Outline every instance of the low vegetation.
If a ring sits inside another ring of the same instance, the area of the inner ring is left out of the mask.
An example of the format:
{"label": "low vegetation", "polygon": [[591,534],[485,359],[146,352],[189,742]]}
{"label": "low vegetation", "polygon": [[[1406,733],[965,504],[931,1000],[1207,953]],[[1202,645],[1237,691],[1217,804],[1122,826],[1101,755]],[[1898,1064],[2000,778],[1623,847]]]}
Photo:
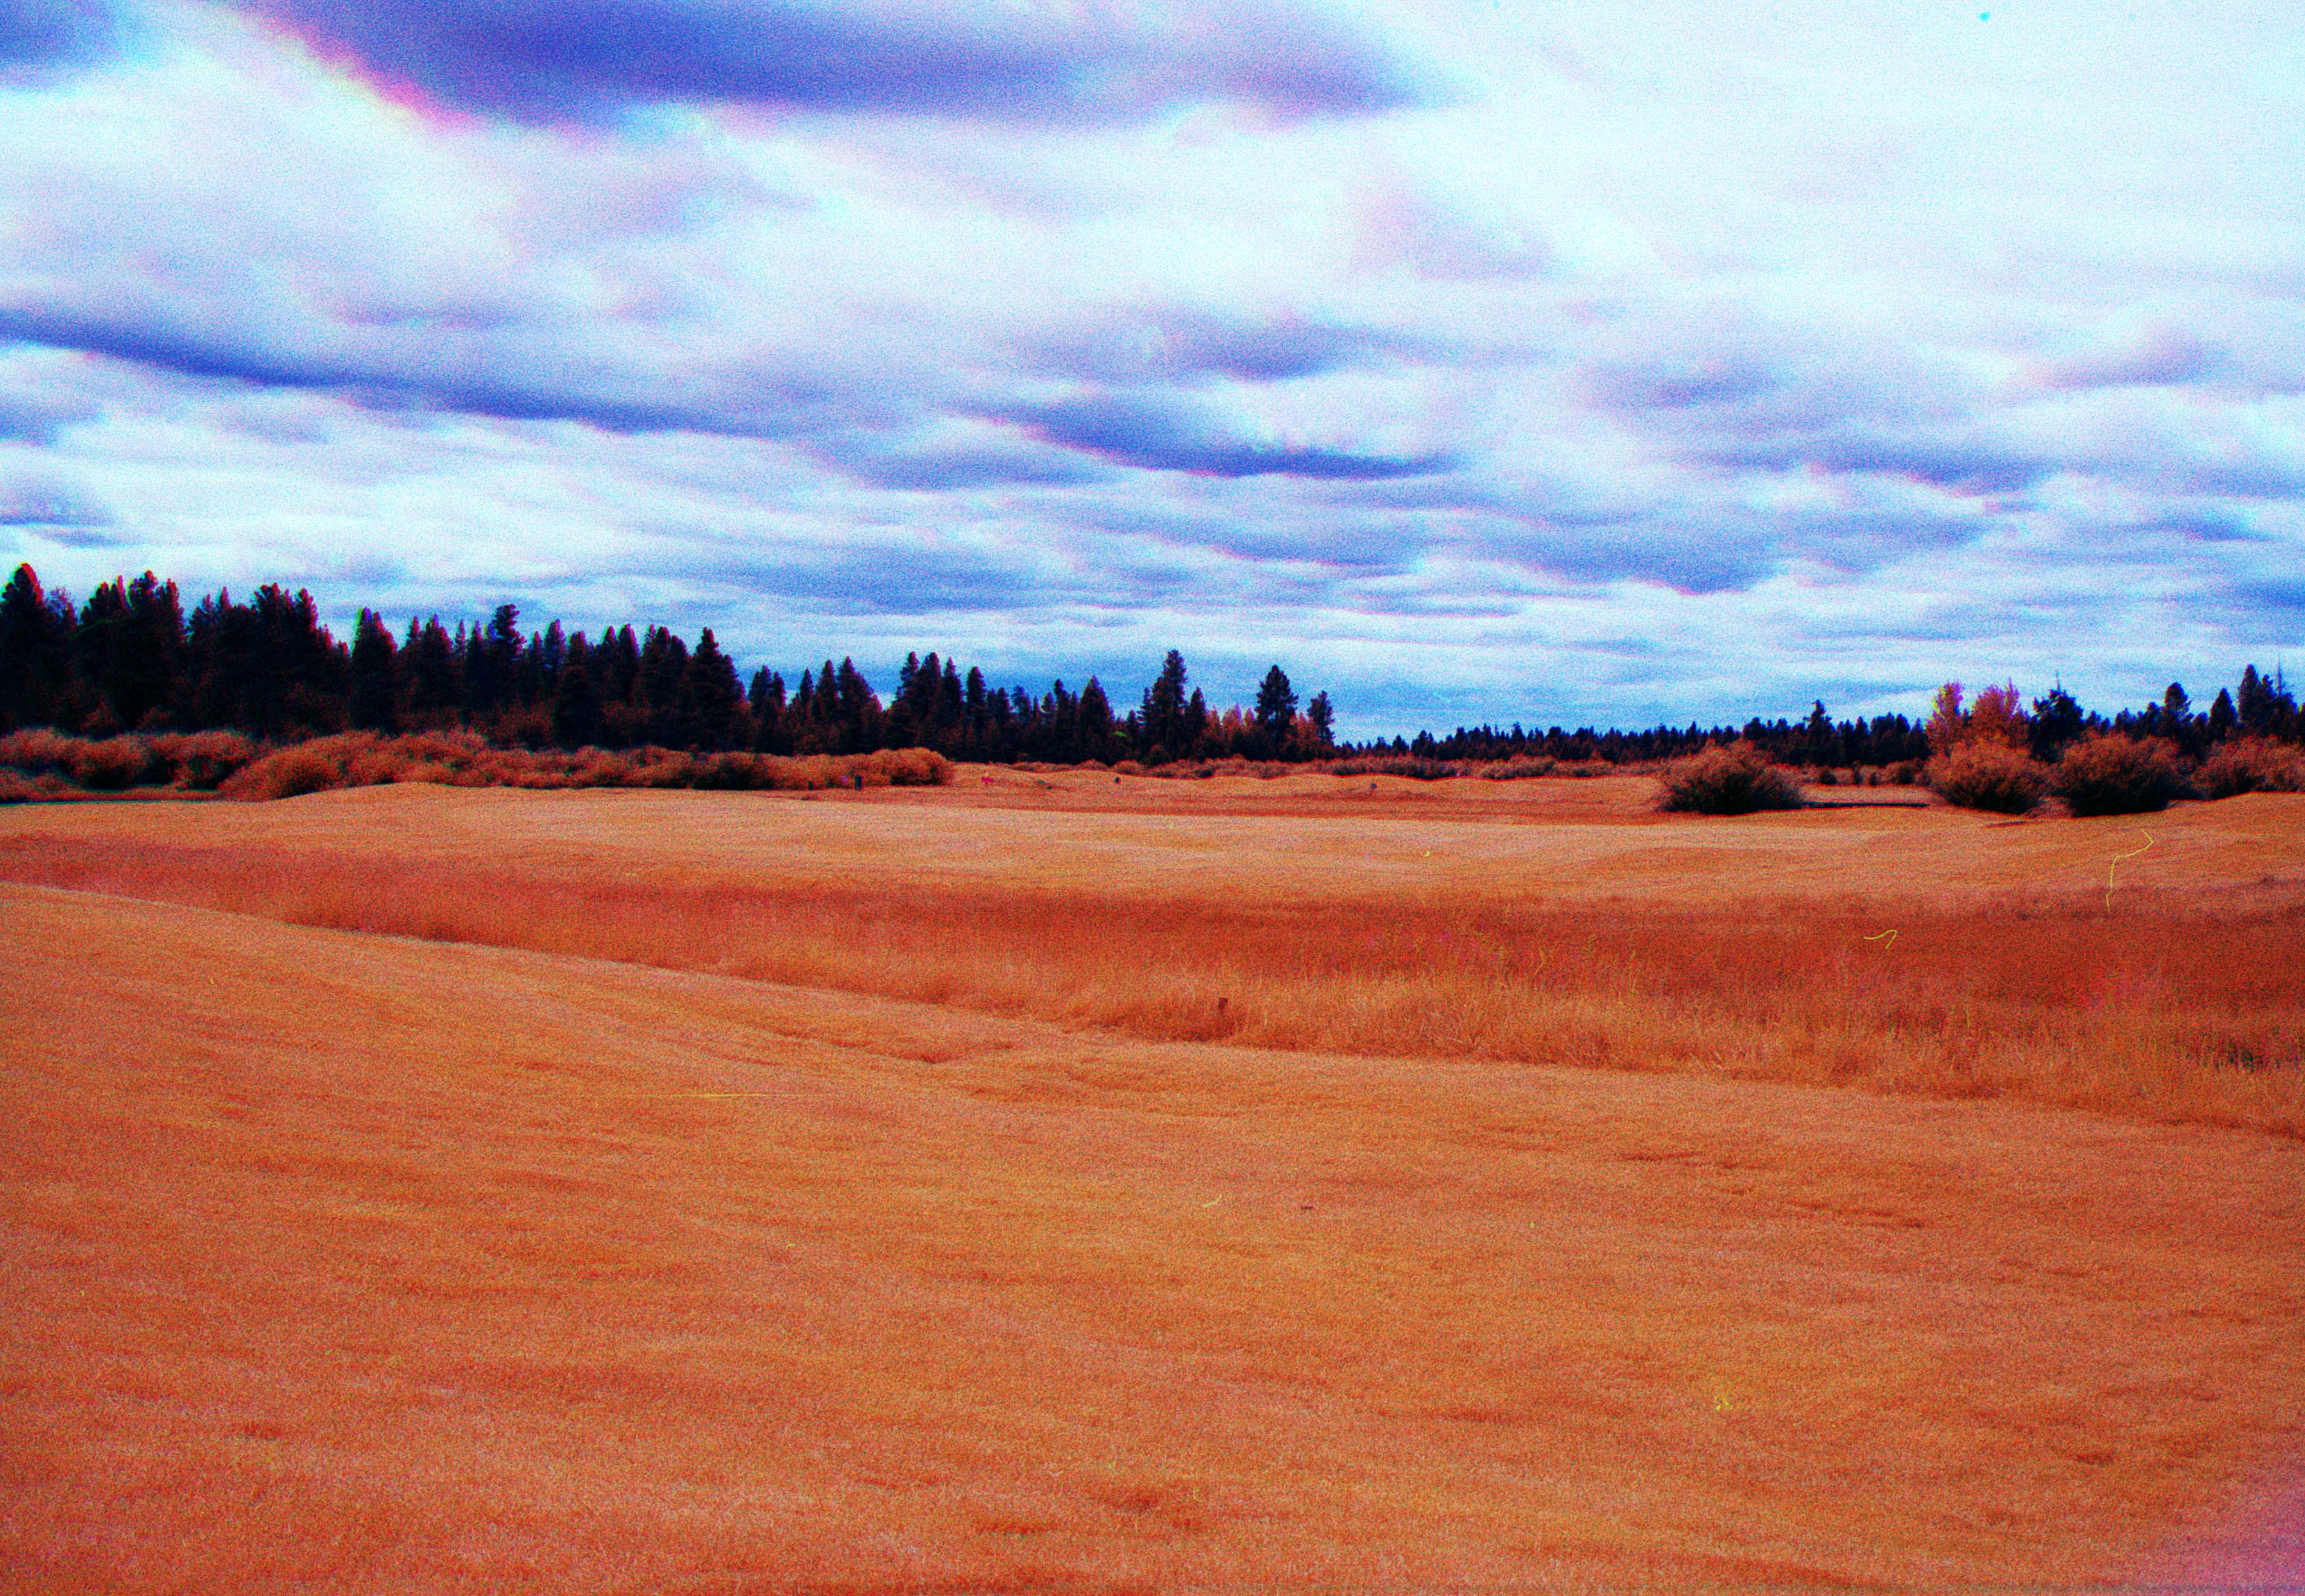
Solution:
{"label": "low vegetation", "polygon": [[1091,885],[768,885],[628,879],[566,859],[548,873],[409,857],[388,862],[270,846],[181,847],[48,839],[0,845],[0,879],[186,903],[303,924],[528,949],[1025,1015],[1160,1040],[1227,1040],[1289,1051],[1518,1061],[1857,1086],[1936,1097],[2004,1096],[2157,1120],[2248,1125],[2305,1136],[2305,1012],[2284,911],[2232,908],[2209,918],[2124,887],[2125,913],[2109,918],[2098,895],[1949,908],[1908,900],[1758,913],[1748,904],[1649,907],[1348,897],[1291,906],[1208,894],[1145,902]]}
{"label": "low vegetation", "polygon": [[1739,815],[1767,810],[1791,810],[1802,807],[1803,802],[1797,780],[1790,770],[1773,764],[1748,744],[1712,749],[1667,768],[1658,807],[1663,811],[1714,815]]}
{"label": "low vegetation", "polygon": [[1954,806],[2010,815],[2023,815],[2036,809],[2053,785],[2049,770],[2019,749],[1991,742],[1958,744],[1950,751],[1931,760],[1927,777],[1931,788]]}
{"label": "low vegetation", "polygon": [[2194,779],[2202,797],[2221,799],[2253,792],[2305,792],[2305,756],[2297,748],[2263,738],[2238,739],[2220,746],[2203,761]]}
{"label": "low vegetation", "polygon": [[536,788],[634,787],[723,790],[812,790],[946,785],[953,769],[942,756],[923,749],[880,751],[865,754],[786,757],[734,752],[697,755],[654,748],[620,753],[588,749],[574,752],[497,749],[472,734],[421,734],[390,739],[357,732],[295,744],[254,760],[221,785],[225,798],[265,801],[336,789],[417,782],[450,785]]}
{"label": "low vegetation", "polygon": [[2114,732],[2088,736],[2065,747],[2055,772],[2055,789],[2077,818],[2157,811],[2192,790],[2182,766],[2165,743],[2156,739],[2136,739]]}
{"label": "low vegetation", "polygon": [[212,792],[263,753],[259,744],[236,733],[221,731],[82,738],[37,727],[0,736],[0,800],[72,795],[75,792],[114,793],[141,787],[165,787],[191,792]]}

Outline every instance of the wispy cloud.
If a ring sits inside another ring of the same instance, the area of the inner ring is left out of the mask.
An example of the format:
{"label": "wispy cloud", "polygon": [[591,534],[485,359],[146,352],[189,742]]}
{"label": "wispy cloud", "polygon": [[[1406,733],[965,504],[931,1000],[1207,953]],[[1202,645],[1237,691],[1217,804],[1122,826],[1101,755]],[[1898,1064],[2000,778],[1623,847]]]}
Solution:
{"label": "wispy cloud", "polygon": [[1029,7],[987,4],[828,4],[821,0],[258,0],[250,7],[383,78],[404,81],[450,105],[526,117],[592,117],[650,101],[734,101],[830,111],[1016,119],[1142,117],[1197,99],[1246,103],[1291,115],[1367,115],[1433,98],[1431,74],[1371,31],[1278,0],[1238,5]]}

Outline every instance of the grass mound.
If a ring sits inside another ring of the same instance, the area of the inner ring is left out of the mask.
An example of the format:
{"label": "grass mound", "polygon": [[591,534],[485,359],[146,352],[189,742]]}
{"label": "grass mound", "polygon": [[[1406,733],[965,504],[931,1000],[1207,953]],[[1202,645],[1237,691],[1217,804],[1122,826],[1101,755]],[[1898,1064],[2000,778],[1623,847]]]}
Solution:
{"label": "grass mound", "polygon": [[1804,803],[1796,779],[1786,768],[1770,763],[1758,751],[1746,744],[1711,749],[1667,768],[1658,807],[1665,811],[1719,815],[1744,814],[1766,810],[1788,810],[1801,808]]}
{"label": "grass mound", "polygon": [[2117,732],[2088,736],[2065,748],[2056,771],[2056,788],[2077,817],[2154,812],[2165,809],[2173,799],[2188,794],[2190,787],[2173,750],[2161,739],[2133,739]]}

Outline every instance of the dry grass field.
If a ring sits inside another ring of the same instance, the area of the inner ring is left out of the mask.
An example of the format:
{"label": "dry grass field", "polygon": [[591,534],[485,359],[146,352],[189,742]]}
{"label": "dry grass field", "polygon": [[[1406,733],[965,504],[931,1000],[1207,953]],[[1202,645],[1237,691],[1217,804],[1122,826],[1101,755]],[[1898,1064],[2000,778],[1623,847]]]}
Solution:
{"label": "dry grass field", "polygon": [[1187,782],[965,768],[954,787],[829,794],[370,789],[265,803],[89,804],[0,811],[0,1584],[20,1591],[1049,1592],[2199,1589],[2305,1582],[2305,798],[2261,794],[2134,819],[2010,823],[1948,810],[1856,808],[1713,820],[1654,815],[1641,778],[1432,783],[1307,776]]}

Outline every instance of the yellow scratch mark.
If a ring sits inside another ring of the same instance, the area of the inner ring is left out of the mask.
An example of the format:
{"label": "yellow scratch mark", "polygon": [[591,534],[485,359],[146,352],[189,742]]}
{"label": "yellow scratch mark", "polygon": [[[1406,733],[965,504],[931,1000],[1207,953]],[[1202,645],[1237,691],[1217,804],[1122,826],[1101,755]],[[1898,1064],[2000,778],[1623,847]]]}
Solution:
{"label": "yellow scratch mark", "polygon": [[2113,856],[2108,864],[2108,876],[2105,892],[2105,907],[2110,911],[2118,863],[2138,856],[2154,845],[2154,840],[2149,834],[2140,831],[2135,834],[2146,838],[2143,845],[2137,849]]}
{"label": "yellow scratch mark", "polygon": [[1894,940],[1899,934],[1899,930],[1892,929],[1880,933],[1869,934],[1863,939],[1869,940],[1880,940],[1886,938],[1884,948],[1892,948]]}
{"label": "yellow scratch mark", "polygon": [[1200,1205],[1204,1208],[1212,1208],[1223,1201],[1221,1193],[1218,1197],[1213,1198],[1207,1202]]}

